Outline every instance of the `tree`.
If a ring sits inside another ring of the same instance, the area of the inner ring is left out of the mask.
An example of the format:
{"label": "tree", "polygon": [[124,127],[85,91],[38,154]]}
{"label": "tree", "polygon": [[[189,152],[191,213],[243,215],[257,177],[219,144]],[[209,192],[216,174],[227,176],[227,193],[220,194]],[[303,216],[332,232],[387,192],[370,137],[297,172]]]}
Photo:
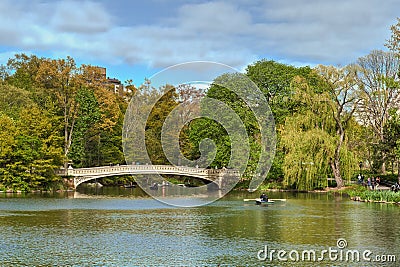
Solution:
{"label": "tree", "polygon": [[73,133],[72,143],[70,151],[68,156],[74,163],[78,167],[89,167],[85,165],[87,154],[86,145],[90,136],[88,136],[89,130],[99,121],[101,116],[97,100],[95,96],[93,91],[86,88],[81,88],[78,92],[76,97],[76,101],[79,106],[79,110],[76,121],[75,130]]}
{"label": "tree", "polygon": [[[122,163],[124,160],[122,149],[121,132],[123,121],[123,113],[126,109],[127,104],[126,102],[130,95],[124,95],[120,97],[115,94],[113,85],[108,85],[101,68],[88,65],[82,65],[79,69],[77,76],[79,81],[81,90],[86,89],[92,92],[97,107],[94,113],[100,115],[91,126],[87,128],[84,139],[84,153],[85,157],[81,157],[83,161],[77,163],[82,166],[98,166],[107,165],[113,163]],[[81,109],[79,104],[77,121],[81,113]]]}
{"label": "tree", "polygon": [[15,54],[14,58],[10,58],[7,63],[7,68],[9,71],[7,76],[6,74],[5,80],[10,84],[14,86],[31,92],[35,92],[38,88],[36,86],[36,80],[35,80],[41,64],[44,59],[38,57],[34,55],[29,56],[23,53],[19,54]]}
{"label": "tree", "polygon": [[[201,164],[207,166],[209,162],[211,167],[232,167],[244,172],[243,178],[260,177],[265,178],[264,173],[257,173],[263,171],[265,166],[270,166],[267,161],[272,159],[265,155],[269,152],[265,145],[265,140],[266,136],[262,135],[261,127],[264,127],[265,131],[274,126],[273,120],[270,125],[259,125],[259,117],[256,117],[255,110],[260,110],[264,105],[256,101],[262,101],[255,92],[256,87],[247,76],[239,73],[227,73],[215,78],[209,89],[206,92],[206,98],[201,101],[201,119],[194,120],[189,126],[190,130],[190,139],[193,144],[192,147],[196,149],[193,154],[200,156],[199,148],[201,144],[208,149],[203,149],[204,153]],[[213,150],[210,144],[202,141],[210,138],[215,143],[215,150]],[[270,118],[269,110],[264,110],[258,115]],[[276,150],[274,145],[272,151]],[[264,166],[260,168],[260,163]]]}
{"label": "tree", "polygon": [[15,138],[18,134],[17,128],[13,119],[6,115],[0,112],[0,128],[2,129],[0,132],[0,188],[4,188],[3,189],[11,183],[13,179],[13,177],[8,168],[8,164],[10,164],[11,158],[12,153],[15,148],[17,142]]}
{"label": "tree", "polygon": [[329,177],[331,170],[329,164],[329,158],[332,158],[334,154],[334,140],[330,134],[334,127],[332,115],[329,111],[329,104],[326,100],[326,95],[320,95],[314,92],[313,88],[301,77],[295,77],[292,82],[291,87],[294,93],[291,101],[297,104],[292,116],[286,117],[285,124],[279,127],[279,131],[281,135],[281,145],[285,155],[282,168],[284,173],[284,185],[301,190],[310,190],[317,188],[326,187],[326,177]]}
{"label": "tree", "polygon": [[392,33],[390,39],[386,42],[385,46],[389,48],[391,51],[400,55],[400,18],[397,18],[397,24],[391,26],[390,28]]}
{"label": "tree", "polygon": [[325,66],[321,65],[317,67],[317,71],[325,81],[327,87],[328,99],[325,100],[330,104],[331,112],[336,124],[336,133],[338,138],[336,142],[335,152],[330,163],[334,177],[336,181],[338,188],[341,188],[344,184],[341,173],[341,167],[340,162],[341,150],[345,141],[345,135],[349,126],[349,122],[353,119],[353,115],[356,109],[359,99],[357,93],[357,86],[355,66],[347,66],[343,68],[336,68],[332,66]]}
{"label": "tree", "polygon": [[62,153],[58,136],[59,130],[58,125],[48,111],[40,110],[37,106],[33,106],[24,108],[20,111],[20,119],[13,124],[6,120],[2,120],[7,131],[6,134],[12,134],[13,138],[7,140],[7,147],[13,151],[8,150],[5,155],[2,161],[1,171],[3,178],[2,185],[8,188],[28,190],[42,187],[47,188],[53,182],[60,178],[55,176],[54,171],[61,163]]}
{"label": "tree", "polygon": [[176,87],[177,100],[177,104],[174,110],[170,113],[167,121],[164,122],[163,133],[161,137],[164,144],[164,152],[172,163],[179,165],[190,165],[195,166],[192,161],[197,159],[200,157],[198,149],[190,139],[191,127],[191,121],[200,116],[200,102],[204,94],[203,90],[189,84],[181,84]]}
{"label": "tree", "polygon": [[[335,153],[339,153],[338,158],[340,162],[335,167],[340,167],[340,178],[345,174],[348,178],[354,169],[354,165],[358,163],[353,154],[347,147],[347,141],[345,137],[338,151],[337,147],[340,142],[340,136],[338,136],[337,123],[334,116],[338,116],[337,110],[331,108],[336,106],[334,100],[328,92],[319,93],[311,86],[307,82],[304,78],[299,77],[295,77],[292,82],[291,86],[294,93],[292,101],[296,107],[293,111],[293,115],[286,117],[285,124],[280,126],[279,130],[281,135],[281,144],[285,155],[283,163],[284,179],[284,185],[303,190],[310,190],[327,186],[327,177],[331,176],[333,172],[332,161],[336,157]],[[339,180],[338,187],[343,182]]]}
{"label": "tree", "polygon": [[133,80],[131,79],[129,79],[125,81],[124,89],[125,87],[123,98],[126,102],[129,102],[131,99],[136,93],[138,89],[133,83]]}
{"label": "tree", "polygon": [[4,81],[8,84],[25,91],[25,95],[29,92],[29,99],[35,103],[40,106],[44,106],[49,96],[51,95],[49,91],[44,89],[40,84],[39,86],[36,80],[40,66],[44,60],[44,58],[40,58],[34,55],[29,55],[23,54],[17,54],[12,58],[9,59],[5,68]]}
{"label": "tree", "polygon": [[286,101],[294,94],[291,88],[291,84],[294,77],[299,76],[305,78],[309,84],[317,90],[320,80],[317,74],[309,67],[299,67],[299,68],[269,60],[264,59],[256,62],[248,66],[246,70],[247,75],[260,89],[264,94],[267,99],[273,113],[277,125],[283,124],[286,116],[290,115],[292,110],[292,109],[296,107],[290,106],[290,101]]}
{"label": "tree", "polygon": [[182,111],[180,115],[181,119],[181,124],[186,123],[182,129],[182,130],[179,136],[179,144],[181,148],[183,155],[188,158],[192,160],[195,158],[191,156],[191,151],[194,151],[193,143],[190,140],[190,123],[191,122],[187,123],[195,114],[200,115],[200,100],[205,96],[204,90],[195,87],[187,84],[184,84],[177,87],[178,96],[179,102],[182,106],[180,110]]}
{"label": "tree", "polygon": [[145,141],[148,154],[152,163],[155,164],[170,164],[164,152],[163,146],[161,141],[161,137],[163,125],[167,117],[171,112],[178,104],[177,99],[178,96],[175,89],[170,85],[166,85],[162,89],[161,87],[159,92],[161,96],[154,106],[153,106],[146,123],[145,132]]}
{"label": "tree", "polygon": [[[385,125],[390,117],[389,110],[398,106],[400,99],[399,82],[399,58],[393,52],[375,51],[364,57],[358,58],[357,79],[359,83],[360,97],[361,98],[357,108],[356,114],[359,121],[365,122],[366,126],[371,127],[375,136],[374,140],[372,144],[377,144],[383,140],[383,133]],[[384,151],[380,151],[381,165],[382,174],[386,172],[385,162],[387,157]]]}
{"label": "tree", "polygon": [[[66,161],[67,160],[72,142],[73,133],[78,110],[78,106],[76,100],[76,94],[80,85],[76,78],[76,71],[77,71],[75,62],[71,57],[67,57],[67,59],[44,59],[39,66],[36,78],[36,82],[41,86],[53,92],[57,99],[59,108],[62,109],[64,134],[64,156]],[[64,163],[67,164],[67,161]]]}
{"label": "tree", "polygon": [[27,91],[5,83],[0,83],[0,111],[12,118],[17,119],[20,111],[24,107],[29,106],[33,104],[33,102],[31,98],[31,94]]}
{"label": "tree", "polygon": [[[277,128],[285,124],[285,117],[292,116],[297,108],[297,103],[291,101],[294,93],[291,83],[295,77],[303,77],[315,90],[319,90],[320,86],[321,80],[317,73],[313,71],[310,67],[296,67],[265,59],[256,62],[248,66],[246,70],[246,74],[260,89],[264,94],[272,111]],[[282,168],[285,155],[280,142],[281,138],[278,130],[277,143],[277,147],[274,160],[270,171],[268,175],[271,179],[283,179],[284,173]]]}
{"label": "tree", "polygon": [[396,109],[391,109],[389,112],[391,116],[384,128],[383,141],[382,139],[379,145],[379,148],[384,151],[388,158],[392,160],[392,172],[394,173],[393,163],[395,162],[397,164],[398,172],[398,180],[400,184],[400,117]]}
{"label": "tree", "polygon": [[168,84],[159,88],[152,87],[150,80],[146,80],[144,84],[139,87],[128,107],[125,114],[123,134],[122,138],[125,156],[127,163],[132,164],[138,163],[155,164],[168,164],[169,162],[164,152],[161,139],[163,126],[167,117],[174,108],[178,105],[175,87]]}
{"label": "tree", "polygon": [[[0,99],[0,110],[1,122],[8,133],[12,135],[12,140],[1,137],[4,145],[3,152],[0,159],[0,186],[6,185],[11,188],[19,189],[46,186],[55,179],[53,169],[58,168],[61,163],[67,164],[68,158],[72,158],[76,166],[87,166],[102,165],[110,163],[122,163],[124,158],[121,141],[121,132],[123,124],[123,116],[127,106],[127,102],[136,89],[132,84],[128,85],[130,92],[120,97],[113,93],[113,89],[106,81],[104,73],[101,68],[88,65],[77,66],[72,58],[61,59],[39,58],[33,55],[18,54],[9,60],[6,66],[1,66]],[[59,153],[63,147],[63,158]],[[51,132],[47,129],[50,124]],[[42,133],[38,127],[43,128]]]}

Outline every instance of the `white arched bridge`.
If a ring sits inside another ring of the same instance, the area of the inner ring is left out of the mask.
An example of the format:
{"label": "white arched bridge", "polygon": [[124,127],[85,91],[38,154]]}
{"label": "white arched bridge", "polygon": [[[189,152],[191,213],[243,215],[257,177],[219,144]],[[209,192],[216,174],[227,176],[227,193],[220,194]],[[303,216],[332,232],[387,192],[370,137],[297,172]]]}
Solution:
{"label": "white arched bridge", "polygon": [[234,180],[237,181],[240,174],[238,170],[224,168],[220,169],[206,169],[182,166],[162,165],[122,165],[118,166],[109,166],[86,168],[76,168],[69,167],[67,171],[63,170],[57,172],[58,175],[71,177],[70,184],[75,188],[80,184],[91,180],[105,177],[125,175],[140,175],[155,174],[174,175],[178,175],[198,178],[208,183],[214,183],[218,189],[223,189]]}

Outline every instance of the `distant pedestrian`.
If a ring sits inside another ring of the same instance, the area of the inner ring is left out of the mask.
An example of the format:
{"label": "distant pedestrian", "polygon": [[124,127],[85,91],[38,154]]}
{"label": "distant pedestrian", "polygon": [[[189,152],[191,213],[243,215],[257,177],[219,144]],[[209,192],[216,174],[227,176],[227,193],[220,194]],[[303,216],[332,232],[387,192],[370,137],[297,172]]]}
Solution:
{"label": "distant pedestrian", "polygon": [[375,185],[376,189],[376,190],[380,190],[378,189],[380,185],[380,177],[378,176],[375,181],[376,183],[376,187]]}
{"label": "distant pedestrian", "polygon": [[372,188],[371,178],[369,176],[367,180],[367,185],[369,189],[373,189]]}
{"label": "distant pedestrian", "polygon": [[397,181],[395,184],[391,186],[391,191],[398,192],[400,187],[400,186]]}

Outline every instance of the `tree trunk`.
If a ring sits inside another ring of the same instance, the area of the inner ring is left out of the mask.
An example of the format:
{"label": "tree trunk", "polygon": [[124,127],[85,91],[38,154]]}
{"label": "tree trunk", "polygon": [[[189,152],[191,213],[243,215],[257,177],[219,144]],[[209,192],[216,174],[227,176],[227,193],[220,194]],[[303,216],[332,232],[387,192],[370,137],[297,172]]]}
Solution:
{"label": "tree trunk", "polygon": [[398,159],[397,161],[398,175],[398,182],[400,185],[400,163]]}
{"label": "tree trunk", "polygon": [[[387,155],[385,151],[380,152],[382,153],[382,160],[381,171],[382,175],[386,175],[386,163]],[[383,144],[385,141],[383,133],[383,129],[381,129],[381,132],[380,139]]]}
{"label": "tree trunk", "polygon": [[335,180],[337,184],[337,188],[340,188],[344,186],[344,182],[342,177],[341,176],[340,169],[340,165],[339,160],[334,159],[331,163],[331,167],[334,175]]}
{"label": "tree trunk", "polygon": [[339,142],[338,141],[335,151],[334,158],[330,163],[335,180],[337,184],[337,188],[340,188],[344,186],[344,182],[342,176],[341,178],[340,165],[340,153],[341,147],[344,141],[344,132],[341,127]]}
{"label": "tree trunk", "polygon": [[384,155],[383,160],[381,168],[381,171],[384,176],[386,173],[386,166],[385,162],[386,156],[385,157]]}
{"label": "tree trunk", "polygon": [[395,163],[392,159],[391,164],[391,170],[392,174],[396,173],[394,171],[394,165]]}
{"label": "tree trunk", "polygon": [[66,171],[68,167],[68,145],[67,147],[68,141],[68,125],[67,110],[66,105],[65,103],[64,110],[64,167]]}

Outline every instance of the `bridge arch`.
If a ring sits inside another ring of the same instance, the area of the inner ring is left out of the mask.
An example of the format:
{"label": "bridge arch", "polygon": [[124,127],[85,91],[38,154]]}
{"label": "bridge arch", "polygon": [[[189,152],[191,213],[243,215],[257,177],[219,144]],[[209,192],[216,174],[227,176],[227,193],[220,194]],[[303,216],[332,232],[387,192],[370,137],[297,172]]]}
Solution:
{"label": "bridge arch", "polygon": [[227,174],[238,177],[239,173],[237,170],[227,169],[205,169],[182,166],[160,165],[123,165],[119,166],[108,166],[88,168],[77,168],[79,169],[68,168],[67,175],[73,177],[73,183],[75,188],[82,183],[92,180],[105,177],[125,175],[152,174],[179,175],[197,178],[207,182],[216,184],[217,188],[221,190],[225,183],[227,182],[222,178]]}

